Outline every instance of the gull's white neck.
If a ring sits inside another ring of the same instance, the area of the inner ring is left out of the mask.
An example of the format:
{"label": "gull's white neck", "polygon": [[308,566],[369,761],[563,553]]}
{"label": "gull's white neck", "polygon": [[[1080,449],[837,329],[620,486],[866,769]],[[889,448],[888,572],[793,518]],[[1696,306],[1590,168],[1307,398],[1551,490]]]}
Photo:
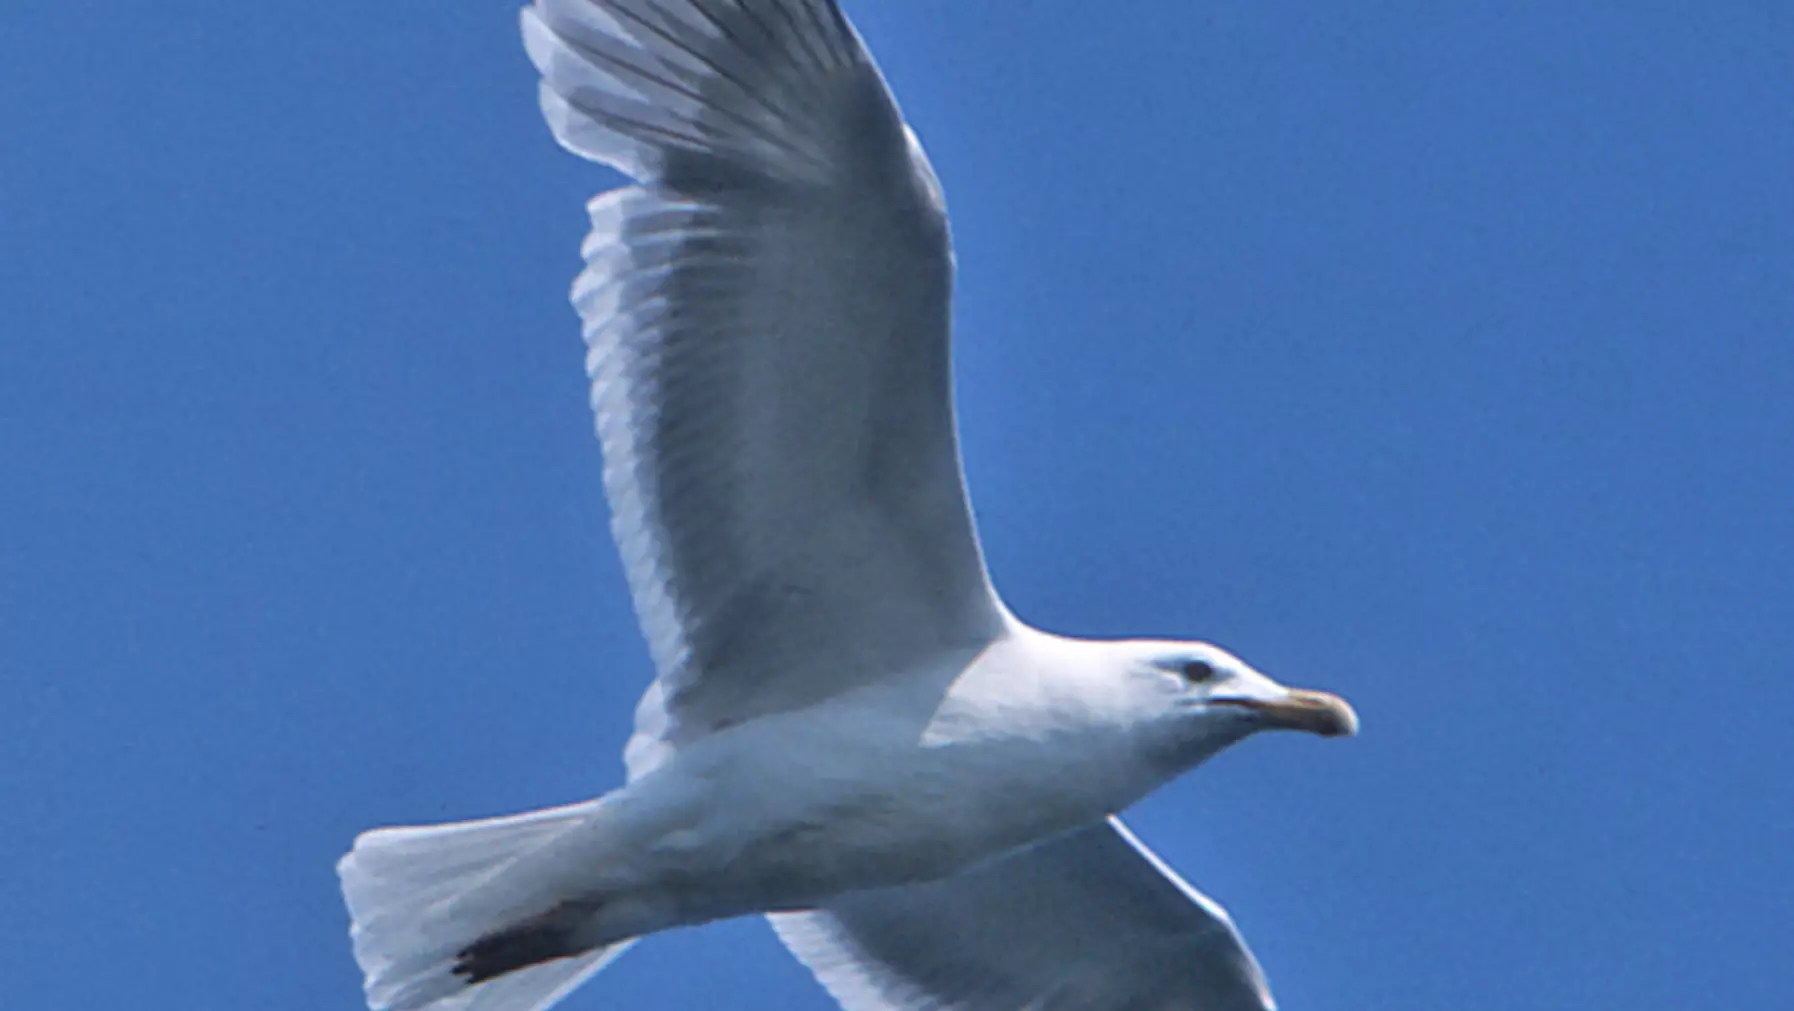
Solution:
{"label": "gull's white neck", "polygon": [[[1041,633],[1016,622],[1011,632],[970,657],[953,658],[940,669],[915,671],[805,710],[763,717],[699,740],[611,798],[615,819],[601,837],[577,842],[583,866],[607,866],[640,887],[662,876],[687,881],[726,876],[739,890],[729,904],[683,910],[680,922],[815,902],[825,893],[935,878],[1115,814],[1188,766],[1180,759],[1167,760],[1166,743],[1173,729],[1153,691],[1164,687],[1131,664],[1121,644],[1072,640]],[[630,853],[653,853],[653,861],[631,867]]]}

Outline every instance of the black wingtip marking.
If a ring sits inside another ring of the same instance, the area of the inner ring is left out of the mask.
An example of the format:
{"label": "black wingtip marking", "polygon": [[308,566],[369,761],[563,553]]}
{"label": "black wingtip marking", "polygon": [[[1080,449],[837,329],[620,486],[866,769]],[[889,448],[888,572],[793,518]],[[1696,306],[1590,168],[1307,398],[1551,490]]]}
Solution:
{"label": "black wingtip marking", "polygon": [[589,947],[578,942],[577,930],[584,918],[563,907],[546,915],[485,935],[457,953],[451,972],[473,985],[534,965],[583,953]]}

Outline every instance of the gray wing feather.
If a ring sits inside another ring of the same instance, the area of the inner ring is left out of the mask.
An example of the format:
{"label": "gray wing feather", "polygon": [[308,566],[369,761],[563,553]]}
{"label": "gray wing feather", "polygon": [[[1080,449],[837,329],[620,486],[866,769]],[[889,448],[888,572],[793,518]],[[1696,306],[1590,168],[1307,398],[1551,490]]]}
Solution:
{"label": "gray wing feather", "polygon": [[527,50],[542,75],[542,109],[562,145],[634,176],[641,184],[598,196],[573,298],[582,318],[615,538],[659,675],[638,709],[636,736],[626,755],[636,776],[681,743],[736,721],[795,708],[989,640],[1002,628],[967,510],[953,429],[948,359],[951,252],[937,183],[869,57],[833,3],[820,0],[538,0],[522,16]]}
{"label": "gray wing feather", "polygon": [[849,894],[818,910],[769,916],[779,936],[847,1011],[1269,1011],[1274,1007],[1261,971],[1225,911],[1162,864],[1115,819],[942,881]]}

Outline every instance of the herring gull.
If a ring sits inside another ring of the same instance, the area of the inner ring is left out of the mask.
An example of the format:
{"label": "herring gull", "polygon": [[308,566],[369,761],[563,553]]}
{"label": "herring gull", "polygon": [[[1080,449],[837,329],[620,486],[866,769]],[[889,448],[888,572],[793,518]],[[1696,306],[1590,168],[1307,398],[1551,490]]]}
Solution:
{"label": "herring gull", "polygon": [[1072,640],[1030,628],[1007,611],[988,581],[960,477],[949,381],[950,240],[940,184],[861,41],[832,0],[537,0],[521,13],[525,49],[541,76],[540,107],[559,143],[636,181],[592,200],[584,271],[575,283],[613,531],[657,673],[637,708],[624,786],[583,804],[482,821],[365,832],[337,865],[370,1007],[395,1011],[536,1011],[552,1004],[646,934],[722,918],[765,913],[783,942],[847,1011],[1225,1011],[1274,1007],[1262,973],[1224,910],[1179,878],[1122,825],[1115,813],[1232,743],[1264,728],[1351,735],[1357,718],[1337,696],[1283,687],[1216,646],[1196,642]]}

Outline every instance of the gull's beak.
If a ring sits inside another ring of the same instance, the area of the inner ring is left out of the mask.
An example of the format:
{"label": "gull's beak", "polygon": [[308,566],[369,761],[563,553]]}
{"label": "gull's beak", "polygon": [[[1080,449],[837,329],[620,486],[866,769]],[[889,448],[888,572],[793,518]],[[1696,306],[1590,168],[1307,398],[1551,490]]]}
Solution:
{"label": "gull's beak", "polygon": [[1358,719],[1352,707],[1340,697],[1326,692],[1290,688],[1283,696],[1268,699],[1245,697],[1211,699],[1212,703],[1239,706],[1261,715],[1272,728],[1306,731],[1324,737],[1353,736],[1358,728]]}

